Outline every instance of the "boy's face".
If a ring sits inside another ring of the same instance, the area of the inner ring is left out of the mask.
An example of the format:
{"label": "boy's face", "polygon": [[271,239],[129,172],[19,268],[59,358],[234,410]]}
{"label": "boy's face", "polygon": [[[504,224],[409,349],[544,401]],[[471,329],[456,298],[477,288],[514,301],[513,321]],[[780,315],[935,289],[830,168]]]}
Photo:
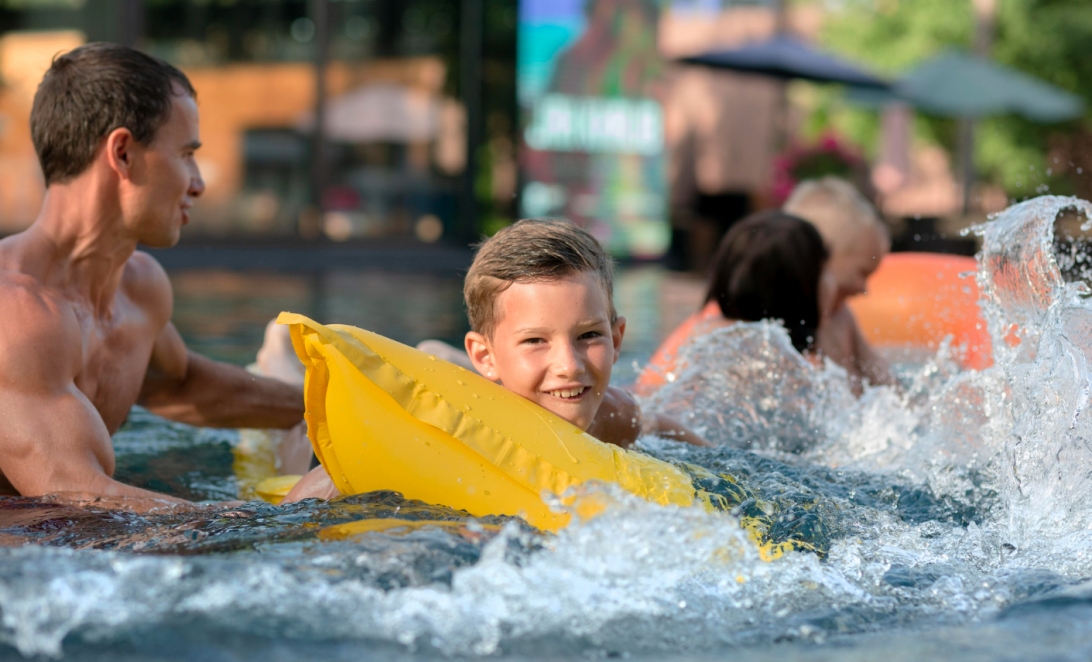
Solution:
{"label": "boy's face", "polygon": [[466,350],[478,372],[585,430],[591,425],[609,384],[612,367],[619,355],[625,324],[623,317],[611,325],[610,306],[605,289],[592,272],[575,272],[564,277],[543,281],[514,283],[497,297],[498,320],[491,339],[474,331],[466,335]]}

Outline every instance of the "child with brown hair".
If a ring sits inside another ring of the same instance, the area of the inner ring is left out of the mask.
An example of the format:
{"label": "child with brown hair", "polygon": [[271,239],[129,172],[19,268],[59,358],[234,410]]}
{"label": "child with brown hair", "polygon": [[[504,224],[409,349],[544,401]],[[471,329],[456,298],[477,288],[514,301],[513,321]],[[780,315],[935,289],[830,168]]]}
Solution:
{"label": "child with brown hair", "polygon": [[[465,279],[464,293],[472,330],[466,334],[465,347],[470,363],[477,372],[579,427],[602,441],[628,447],[643,432],[705,446],[705,440],[673,419],[657,415],[644,419],[636,401],[625,390],[610,386],[611,371],[620,353],[626,323],[613,306],[613,276],[611,259],[593,237],[567,220],[523,220],[497,233],[481,246]],[[285,503],[308,497],[332,498],[338,494],[324,469],[317,466],[286,496]]]}

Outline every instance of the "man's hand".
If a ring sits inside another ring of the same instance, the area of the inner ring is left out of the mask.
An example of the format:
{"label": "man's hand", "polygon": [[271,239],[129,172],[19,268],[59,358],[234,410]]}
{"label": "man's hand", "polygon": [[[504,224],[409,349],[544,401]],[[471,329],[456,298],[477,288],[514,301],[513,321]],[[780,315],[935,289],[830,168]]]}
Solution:
{"label": "man's hand", "polygon": [[327,500],[339,497],[340,493],[333,483],[324,467],[320,465],[316,467],[300,479],[280,503],[283,505],[296,502],[306,498],[317,498]]}

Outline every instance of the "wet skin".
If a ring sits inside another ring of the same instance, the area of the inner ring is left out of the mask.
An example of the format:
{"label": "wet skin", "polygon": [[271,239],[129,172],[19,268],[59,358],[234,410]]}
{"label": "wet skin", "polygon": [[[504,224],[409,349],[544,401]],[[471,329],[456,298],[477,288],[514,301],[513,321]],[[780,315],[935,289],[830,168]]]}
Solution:
{"label": "wet skin", "polygon": [[[469,332],[464,343],[471,366],[478,372],[606,442],[627,448],[643,431],[697,445],[709,444],[679,422],[665,416],[651,416],[643,419],[638,404],[630,394],[609,384],[613,366],[620,354],[625,328],[625,318],[610,319],[610,305],[605,288],[592,272],[578,272],[549,280],[513,283],[497,297],[496,306],[501,314],[491,335]],[[307,498],[331,499],[340,495],[323,466],[312,470],[286,495],[283,504]]]}
{"label": "wet skin", "polygon": [[175,244],[193,203],[205,189],[193,154],[200,145],[196,101],[176,89],[170,114],[148,145],[139,144],[126,128],[115,129],[102,142],[90,166],[74,178],[48,186],[40,216],[27,231],[0,241],[0,306],[11,323],[0,326],[0,454],[0,492],[30,496],[61,494],[68,500],[104,499],[120,507],[143,510],[181,501],[117,482],[112,478],[115,462],[111,436],[122,425],[132,405],[139,402],[157,414],[189,424],[223,427],[291,427],[303,418],[302,390],[280,382],[254,377],[237,367],[215,362],[189,352],[170,320],[174,297],[166,273],[152,257],[135,249],[139,243],[157,248]]}
{"label": "wet skin", "polygon": [[466,349],[476,371],[585,430],[590,426],[606,394],[613,365],[618,358],[625,329],[625,319],[610,320],[608,294],[592,272],[578,272],[551,280],[513,283],[498,296],[496,306],[502,313],[492,334],[467,333]]}
{"label": "wet skin", "polygon": [[887,234],[874,228],[860,233],[842,250],[833,251],[824,269],[824,285],[833,279],[833,293],[821,293],[823,317],[817,331],[816,348],[821,354],[846,369],[856,392],[860,393],[862,379],[874,385],[894,384],[894,379],[885,360],[873,349],[864,337],[852,312],[846,304],[847,298],[866,293],[868,278],[873,274],[888,251]]}

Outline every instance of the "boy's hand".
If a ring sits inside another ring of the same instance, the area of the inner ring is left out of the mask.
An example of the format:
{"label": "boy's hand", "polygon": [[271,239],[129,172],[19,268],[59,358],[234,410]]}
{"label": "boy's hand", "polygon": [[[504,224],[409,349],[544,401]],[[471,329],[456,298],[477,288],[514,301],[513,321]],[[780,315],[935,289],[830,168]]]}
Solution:
{"label": "boy's hand", "polygon": [[642,430],[642,434],[652,434],[667,439],[682,442],[701,447],[710,447],[714,445],[673,417],[657,413],[645,418],[645,422]]}

